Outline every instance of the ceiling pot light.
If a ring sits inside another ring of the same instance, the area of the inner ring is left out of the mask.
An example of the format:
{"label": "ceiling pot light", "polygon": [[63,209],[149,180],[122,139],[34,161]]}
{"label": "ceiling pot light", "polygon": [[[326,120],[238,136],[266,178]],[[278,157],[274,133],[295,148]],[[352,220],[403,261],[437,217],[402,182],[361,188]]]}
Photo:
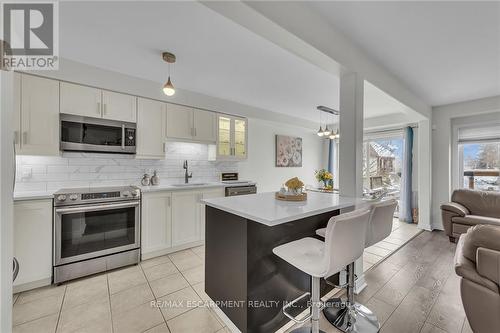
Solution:
{"label": "ceiling pot light", "polygon": [[173,54],[169,52],[163,52],[162,55],[162,59],[166,62],[168,63],[168,79],[166,83],[164,84],[163,89],[164,94],[168,96],[173,96],[175,93],[175,89],[171,81],[170,74],[170,64],[172,64],[176,62],[176,56]]}

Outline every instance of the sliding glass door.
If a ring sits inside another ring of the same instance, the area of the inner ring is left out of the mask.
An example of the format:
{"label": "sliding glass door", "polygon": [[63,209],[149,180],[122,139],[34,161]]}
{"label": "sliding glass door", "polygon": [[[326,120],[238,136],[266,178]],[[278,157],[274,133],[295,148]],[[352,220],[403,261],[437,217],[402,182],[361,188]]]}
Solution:
{"label": "sliding glass door", "polygon": [[[403,133],[391,133],[386,134],[381,133],[371,136],[368,135],[363,147],[363,184],[365,194],[376,196],[382,195],[387,198],[393,198],[399,201],[400,195],[404,142]],[[396,210],[395,215],[400,214]]]}

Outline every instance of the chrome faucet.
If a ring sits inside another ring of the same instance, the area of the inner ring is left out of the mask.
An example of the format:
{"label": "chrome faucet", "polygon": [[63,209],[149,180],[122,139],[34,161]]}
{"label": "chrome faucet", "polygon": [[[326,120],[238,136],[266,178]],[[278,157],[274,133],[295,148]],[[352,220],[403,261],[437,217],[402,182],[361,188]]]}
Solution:
{"label": "chrome faucet", "polygon": [[185,183],[186,185],[189,181],[189,178],[192,178],[192,171],[189,175],[188,170],[188,164],[187,160],[185,160],[183,165],[183,169],[185,169],[185,175],[184,177]]}

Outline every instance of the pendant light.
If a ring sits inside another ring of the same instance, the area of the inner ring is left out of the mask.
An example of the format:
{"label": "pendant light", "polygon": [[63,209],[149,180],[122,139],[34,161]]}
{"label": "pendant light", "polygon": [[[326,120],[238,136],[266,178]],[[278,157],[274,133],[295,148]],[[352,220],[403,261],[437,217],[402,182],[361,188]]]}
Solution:
{"label": "pendant light", "polygon": [[323,137],[324,135],[324,131],[321,124],[321,111],[320,113],[320,118],[319,120],[320,126],[318,131],[317,134],[319,137]]}
{"label": "pendant light", "polygon": [[329,136],[329,139],[338,139],[340,137],[338,128],[334,133],[333,130]]}
{"label": "pendant light", "polygon": [[323,136],[328,136],[332,134],[332,131],[329,129],[327,124],[326,123],[325,129],[323,133]]}
{"label": "pendant light", "polygon": [[175,93],[175,89],[171,81],[170,74],[170,64],[171,64],[175,63],[176,59],[175,55],[169,52],[163,52],[162,55],[163,60],[167,62],[168,64],[168,79],[164,86],[163,87],[163,91],[165,95],[169,96],[173,96]]}

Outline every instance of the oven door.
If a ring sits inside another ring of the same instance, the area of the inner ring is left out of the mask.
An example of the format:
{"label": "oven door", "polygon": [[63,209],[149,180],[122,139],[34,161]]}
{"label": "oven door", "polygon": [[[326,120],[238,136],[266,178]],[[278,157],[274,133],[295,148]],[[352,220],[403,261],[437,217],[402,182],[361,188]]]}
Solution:
{"label": "oven door", "polygon": [[54,209],[54,262],[55,266],[115,253],[138,248],[140,247],[140,201],[132,201],[124,202],[77,206],[71,207],[58,207]]}

